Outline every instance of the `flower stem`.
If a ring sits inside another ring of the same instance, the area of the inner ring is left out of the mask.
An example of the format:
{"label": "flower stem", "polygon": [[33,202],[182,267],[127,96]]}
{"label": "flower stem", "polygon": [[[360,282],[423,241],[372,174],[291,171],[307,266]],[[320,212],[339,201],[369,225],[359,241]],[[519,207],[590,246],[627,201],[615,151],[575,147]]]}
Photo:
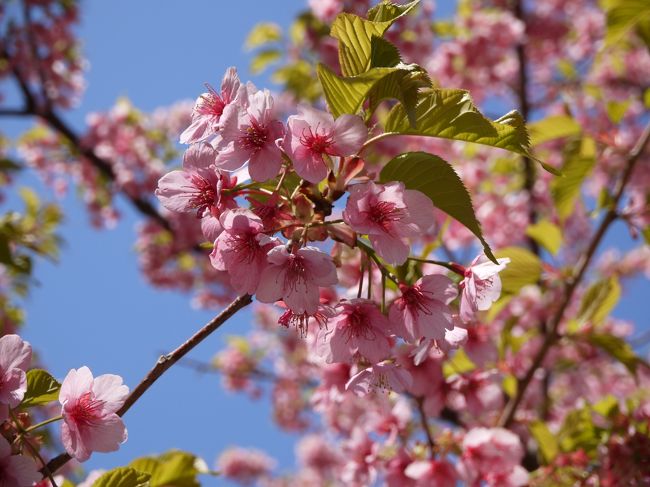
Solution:
{"label": "flower stem", "polygon": [[64,418],[60,415],[55,417],[51,418],[29,427],[24,430],[25,434],[35,430],[40,428],[46,425],[60,420]]}

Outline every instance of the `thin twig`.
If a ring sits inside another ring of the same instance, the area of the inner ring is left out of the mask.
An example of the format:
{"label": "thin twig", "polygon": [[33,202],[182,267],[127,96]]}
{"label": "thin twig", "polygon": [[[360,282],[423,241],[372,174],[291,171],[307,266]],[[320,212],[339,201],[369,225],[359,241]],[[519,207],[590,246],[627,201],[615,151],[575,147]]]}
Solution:
{"label": "thin twig", "polygon": [[637,161],[643,153],[650,140],[650,123],[648,123],[641,136],[632,150],[628,158],[624,174],[620,180],[611,205],[599,225],[587,248],[586,252],[577,266],[577,270],[567,286],[556,311],[549,323],[549,329],[541,346],[534,358],[530,367],[522,378],[518,380],[517,391],[507,404],[499,420],[499,426],[506,427],[510,425],[529,385],[533,378],[536,371],[542,364],[549,350],[559,339],[558,329],[565,312],[573,297],[575,291],[585,275],[598,247],[610,226],[617,218],[617,209],[626,187],[630,179]]}
{"label": "thin twig", "polygon": [[[252,297],[247,294],[235,299],[231,304],[171,353],[160,357],[154,366],[142,380],[131,392],[123,405],[117,412],[118,416],[123,416],[140,398],[153,384],[160,377],[172,366],[201,342],[216,330],[238,311],[252,302]],[[41,471],[41,473],[48,471],[54,473],[64,465],[71,459],[70,455],[66,453],[58,456],[51,460]]]}
{"label": "thin twig", "polygon": [[426,435],[429,447],[430,453],[430,459],[433,460],[435,456],[435,442],[428,421],[426,413],[423,406],[424,398],[420,397],[415,398],[422,428]]}

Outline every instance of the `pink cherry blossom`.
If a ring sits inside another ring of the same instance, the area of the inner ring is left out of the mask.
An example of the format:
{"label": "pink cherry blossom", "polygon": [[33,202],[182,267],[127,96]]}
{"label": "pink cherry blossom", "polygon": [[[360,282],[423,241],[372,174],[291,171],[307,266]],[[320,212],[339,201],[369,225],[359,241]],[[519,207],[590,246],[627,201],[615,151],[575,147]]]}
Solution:
{"label": "pink cherry blossom", "polygon": [[404,471],[404,473],[407,477],[416,480],[415,487],[425,487],[429,486],[444,487],[453,487],[457,485],[458,479],[458,475],[452,464],[443,460],[431,460],[427,461],[419,460],[408,465]]}
{"label": "pink cherry blossom", "polygon": [[180,143],[185,144],[190,144],[201,141],[215,134],[219,131],[219,122],[226,106],[234,102],[240,86],[240,82],[235,68],[230,66],[227,70],[222,81],[221,88],[221,94],[218,94],[212,87],[208,85],[208,92],[200,95],[196,101],[192,113],[192,120],[191,125],[184,130],[180,137]]}
{"label": "pink cherry blossom", "polygon": [[254,484],[256,480],[267,476],[275,466],[276,462],[264,453],[256,449],[230,448],[222,453],[217,460],[217,468],[225,477],[244,485],[250,485]]}
{"label": "pink cherry blossom", "polygon": [[489,309],[494,301],[498,299],[501,293],[501,280],[498,273],[503,270],[510,261],[510,258],[501,258],[496,260],[500,263],[496,264],[488,260],[486,256],[480,254],[465,271],[465,278],[461,281],[460,286],[462,292],[460,306],[460,317],[465,322],[471,321],[477,311],[483,311]]}
{"label": "pink cherry blossom", "polygon": [[276,239],[273,239],[262,233],[265,229],[261,219],[249,210],[236,209],[228,211],[221,216],[220,220],[223,230],[215,241],[213,250],[210,256],[212,264],[216,269],[228,272],[232,286],[240,293],[254,294],[259,284],[261,275],[268,264],[267,259],[268,252],[279,243]]}
{"label": "pink cherry blossom", "polygon": [[389,322],[373,301],[365,299],[353,299],[349,301],[342,301],[337,308],[338,314],[329,321],[327,330],[323,329],[319,335],[317,343],[317,353],[326,359],[326,363],[339,362],[351,362],[355,354],[358,353],[375,364],[388,357],[391,347],[391,342],[388,336],[389,330]]}
{"label": "pink cherry blossom", "polygon": [[472,484],[484,479],[490,485],[496,486],[505,485],[525,485],[526,481],[522,483],[499,483],[498,480],[505,480],[512,476],[512,480],[521,480],[520,463],[524,455],[523,448],[517,435],[503,428],[473,428],[465,435],[462,445],[463,451],[459,465],[459,470],[465,481]]}
{"label": "pink cherry blossom", "polygon": [[7,440],[0,434],[0,486],[5,487],[26,487],[31,486],[40,481],[42,476],[39,472],[35,462],[30,457],[22,455],[12,455],[11,447]]}
{"label": "pink cherry blossom", "polygon": [[362,370],[348,380],[345,388],[361,396],[368,394],[372,390],[377,389],[398,392],[402,392],[412,385],[412,378],[410,373],[393,361],[386,360]]}
{"label": "pink cherry blossom", "polygon": [[30,344],[22,340],[18,335],[13,334],[0,337],[0,422],[7,418],[8,414],[8,408],[14,408],[18,406],[24,397],[27,387],[26,372],[31,363],[32,351]]}
{"label": "pink cherry blossom", "polygon": [[62,442],[67,452],[79,461],[84,461],[88,459],[93,451],[106,452],[116,451],[127,438],[127,432],[122,420],[116,413],[124,403],[129,391],[128,387],[122,384],[122,378],[116,375],[106,374],[94,378],[90,370],[85,366],[78,369],[72,369],[63,381],[58,399],[62,405],[62,413],[64,421],[62,425]]}
{"label": "pink cherry blossom", "polygon": [[352,186],[342,218],[358,233],[367,234],[376,252],[389,263],[395,265],[400,265],[405,262],[409,254],[410,248],[406,238],[416,237],[427,231],[433,225],[433,205],[430,199],[421,192],[414,190],[406,190],[402,182],[394,182],[386,184],[377,184],[371,181]]}
{"label": "pink cherry blossom", "polygon": [[416,343],[422,338],[444,341],[446,330],[454,330],[452,312],[448,305],[457,297],[458,291],[452,280],[442,274],[435,274],[422,277],[412,286],[401,285],[400,289],[403,295],[394,301],[389,311],[389,316],[392,331],[397,335],[412,343]]}
{"label": "pink cherry blossom", "polygon": [[286,246],[279,246],[269,250],[268,259],[269,264],[262,273],[256,295],[260,302],[271,303],[282,299],[289,308],[296,314],[308,313],[313,315],[319,308],[319,288],[334,285],[338,282],[336,270],[331,257],[327,254],[314,247],[305,247],[292,252],[287,251]]}
{"label": "pink cherry blossom", "polygon": [[292,160],[296,173],[304,179],[313,183],[317,183],[327,177],[328,171],[328,166],[324,159],[324,155],[335,156],[350,156],[356,154],[361,148],[367,137],[368,132],[362,119],[357,115],[344,114],[335,121],[329,113],[302,106],[299,110],[299,115],[290,116],[287,122],[287,131],[284,141],[284,149]]}
{"label": "pink cherry blossom", "polygon": [[229,105],[224,111],[221,121],[220,139],[216,143],[216,148],[219,153],[216,163],[218,167],[228,170],[235,170],[241,167],[245,162],[249,160],[249,172],[252,179],[256,181],[265,181],[276,176],[282,164],[282,153],[276,143],[284,137],[284,127],[282,123],[275,119],[273,98],[268,90],[258,91],[249,95],[247,87],[241,87],[238,96],[242,98],[240,103]]}
{"label": "pink cherry blossom", "polygon": [[221,225],[219,221],[220,214],[227,209],[237,207],[234,197],[225,194],[223,190],[228,190],[234,187],[236,183],[236,178],[232,178],[226,173],[216,168],[215,163],[217,152],[207,143],[199,143],[189,147],[183,156],[183,170],[177,170],[167,173],[159,180],[156,195],[164,207],[174,212],[196,212],[197,217],[201,219],[201,226],[205,237],[210,240],[214,240],[221,231]]}

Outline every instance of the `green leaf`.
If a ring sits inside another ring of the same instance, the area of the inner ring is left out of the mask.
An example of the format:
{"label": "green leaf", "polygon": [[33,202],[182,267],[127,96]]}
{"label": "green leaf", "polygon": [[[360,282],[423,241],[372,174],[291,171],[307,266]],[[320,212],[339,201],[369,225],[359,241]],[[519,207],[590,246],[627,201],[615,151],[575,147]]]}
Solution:
{"label": "green leaf", "polygon": [[563,239],[561,229],[556,225],[548,220],[540,220],[526,229],[526,234],[533,239],[546,250],[553,255],[556,255],[563,243]]}
{"label": "green leaf", "polygon": [[265,49],[257,53],[253,58],[250,64],[250,69],[253,74],[258,74],[265,69],[272,63],[276,61],[281,58],[282,54],[281,50],[275,49]]}
{"label": "green leaf", "polygon": [[339,41],[339,60],[342,74],[347,77],[358,75],[367,71],[370,66],[371,50],[371,41],[373,37],[382,37],[388,28],[400,17],[407,14],[420,0],[404,5],[381,4],[369,11],[369,20],[363,19],[355,15],[346,13],[339,14],[333,23],[330,34]]}
{"label": "green leaf", "polygon": [[502,295],[516,295],[524,286],[537,283],[541,277],[542,269],[542,264],[539,258],[534,254],[528,250],[521,247],[507,247],[495,252],[497,258],[505,257],[510,258],[510,262],[503,271],[499,273],[502,284]]}
{"label": "green leaf", "polygon": [[130,463],[129,466],[139,471],[147,473],[151,476],[149,482],[150,487],[161,487],[173,485],[175,487],[199,487],[200,484],[196,478],[199,472],[195,466],[197,458],[193,455],[189,453],[180,451],[170,451],[156,458],[152,457],[145,457],[137,459]]}
{"label": "green leaf", "polygon": [[264,23],[259,23],[252,28],[245,42],[245,47],[248,49],[252,49],[268,43],[280,41],[282,37],[282,31],[281,27],[274,23],[262,22]]}
{"label": "green leaf", "polygon": [[636,355],[630,345],[622,338],[609,334],[590,333],[586,337],[587,341],[624,365],[631,374],[636,374],[636,369],[640,362],[640,360]]}
{"label": "green leaf", "polygon": [[390,112],[385,123],[385,131],[389,133],[428,136],[476,143],[506,150],[530,157],[529,149],[530,143],[524,120],[519,113],[513,111],[492,122],[481,114],[466,90],[445,89],[443,90],[431,90],[420,95],[420,101],[415,108],[415,126],[411,125],[408,114],[403,105],[398,104]]}
{"label": "green leaf", "polygon": [[589,288],[582,299],[581,308],[578,316],[581,323],[591,322],[594,326],[602,323],[617,305],[621,295],[621,289],[617,276],[613,276],[596,283]]}
{"label": "green leaf", "polygon": [[535,420],[530,425],[530,431],[537,443],[542,457],[545,463],[546,464],[550,464],[555,458],[559,452],[559,447],[557,439],[550,431],[547,425],[543,421]]}
{"label": "green leaf", "polygon": [[455,352],[453,356],[443,364],[443,374],[445,378],[447,378],[455,374],[463,374],[475,370],[476,366],[462,349],[460,349]]}
{"label": "green leaf", "polygon": [[370,67],[393,67],[402,62],[402,60],[398,49],[393,44],[381,37],[373,36],[371,40],[371,46]]}
{"label": "green leaf", "polygon": [[431,85],[431,80],[426,72],[416,65],[401,65],[402,69],[399,69],[394,72],[389,74],[380,80],[373,86],[368,95],[370,103],[367,119],[372,115],[381,101],[388,99],[397,99],[406,109],[409,120],[412,126],[415,126],[415,108],[417,104],[419,91],[423,88],[429,88]]}
{"label": "green leaf", "polygon": [[591,172],[595,164],[596,145],[593,139],[585,137],[580,142],[575,144],[569,150],[561,170],[563,177],[554,179],[551,184],[552,195],[559,217],[562,222],[571,215],[577,200],[580,195],[580,191],[582,184],[585,179]]}
{"label": "green leaf", "polygon": [[599,401],[594,405],[592,409],[597,413],[604,417],[609,418],[614,413],[618,410],[619,403],[617,398],[610,394],[604,398]]}
{"label": "green leaf", "polygon": [[581,134],[581,127],[572,117],[565,115],[559,115],[557,116],[551,116],[539,121],[529,124],[528,127],[530,133],[531,145],[536,146],[543,143],[560,138],[575,136]]}
{"label": "green leaf", "polygon": [[105,473],[97,479],[93,485],[93,487],[149,487],[149,481],[150,475],[128,467],[119,467]]}
{"label": "green leaf", "polygon": [[426,75],[419,66],[402,64],[391,68],[374,68],[360,75],[351,77],[340,77],[324,65],[319,63],[317,70],[330,111],[336,118],[345,113],[357,114],[368,96],[372,96],[374,108],[382,99],[395,98],[403,100],[407,103],[414,100],[417,89],[421,84],[420,80]]}
{"label": "green leaf", "polygon": [[54,379],[47,371],[39,369],[32,369],[27,372],[27,389],[24,397],[21,406],[26,407],[30,407],[49,403],[58,399],[59,391],[61,386],[59,382]]}
{"label": "green leaf", "polygon": [[606,20],[607,30],[605,40],[605,45],[612,45],[622,40],[631,31],[640,29],[642,33],[647,32],[650,21],[650,3],[646,0],[608,0]]}
{"label": "green leaf", "polygon": [[488,244],[484,239],[480,225],[476,218],[469,193],[452,167],[445,161],[437,156],[423,152],[410,152],[398,156],[388,162],[381,172],[380,177],[381,182],[401,181],[405,184],[406,188],[420,191],[430,198],[435,206],[457,220],[468,228],[481,241],[485,253],[493,262],[495,258]]}
{"label": "green leaf", "polygon": [[396,4],[389,1],[383,1],[369,10],[367,16],[368,20],[375,22],[393,22],[399,18],[409,13],[420,1],[416,0],[405,4]]}
{"label": "green leaf", "polygon": [[628,109],[631,104],[631,100],[619,101],[611,101],[607,102],[606,106],[606,110],[609,118],[614,124],[618,124],[623,118]]}
{"label": "green leaf", "polygon": [[516,395],[518,387],[518,382],[516,377],[512,374],[507,374],[503,377],[502,386],[503,390],[509,397],[513,397]]}
{"label": "green leaf", "polygon": [[562,451],[571,452],[583,447],[588,454],[598,446],[599,442],[596,429],[594,426],[590,409],[584,408],[577,410],[571,411],[566,417],[563,425],[558,435],[559,443]]}

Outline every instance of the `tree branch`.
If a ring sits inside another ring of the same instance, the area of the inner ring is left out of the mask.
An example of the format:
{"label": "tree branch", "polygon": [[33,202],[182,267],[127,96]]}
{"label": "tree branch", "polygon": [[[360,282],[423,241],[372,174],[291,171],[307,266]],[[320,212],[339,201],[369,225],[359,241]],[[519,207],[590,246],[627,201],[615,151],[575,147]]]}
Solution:
{"label": "tree branch", "polygon": [[429,447],[430,453],[430,459],[434,459],[435,455],[435,443],[430,427],[428,423],[426,412],[424,410],[424,398],[420,397],[415,398],[422,428],[426,435]]}
{"label": "tree branch", "polygon": [[617,219],[617,209],[638,160],[646,148],[650,140],[650,122],[648,124],[628,157],[625,171],[619,183],[610,206],[591,240],[585,253],[577,266],[577,270],[566,288],[557,310],[549,323],[550,327],[542,345],[533,359],[532,363],[523,378],[519,379],[516,393],[507,404],[499,420],[499,426],[508,427],[514,419],[516,411],[522,400],[527,388],[532,380],[536,371],[542,364],[552,345],[556,343],[559,338],[558,329],[564,314],[573,297],[575,291],[582,280],[595,254],[598,247],[610,226]]}
{"label": "tree branch", "polygon": [[[117,412],[118,416],[123,416],[140,398],[153,384],[160,377],[171,367],[201,342],[216,330],[238,311],[252,302],[252,297],[247,294],[237,298],[219,314],[171,353],[160,357],[154,366],[142,380],[131,392],[123,405]],[[71,459],[70,455],[66,453],[53,458],[40,472],[43,473],[48,471],[54,473],[63,466]]]}

